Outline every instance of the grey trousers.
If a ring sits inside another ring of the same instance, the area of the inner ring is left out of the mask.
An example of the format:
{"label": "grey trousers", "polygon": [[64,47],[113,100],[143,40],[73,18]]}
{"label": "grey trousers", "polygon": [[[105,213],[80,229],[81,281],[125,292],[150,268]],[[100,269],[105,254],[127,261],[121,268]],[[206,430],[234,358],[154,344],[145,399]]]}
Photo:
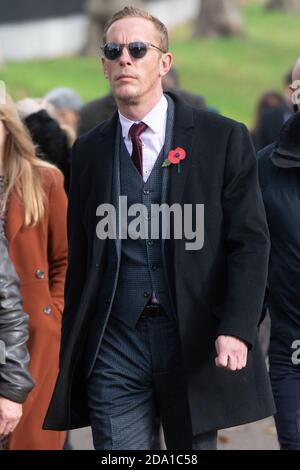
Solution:
{"label": "grey trousers", "polygon": [[167,449],[213,450],[217,445],[217,431],[193,436],[187,395],[185,371],[182,363],[178,331],[175,322],[166,317],[140,319],[135,328],[131,328],[112,316],[109,320],[93,370],[87,384],[87,389],[94,445],[97,450],[151,450],[155,418],[158,414],[161,418]]}

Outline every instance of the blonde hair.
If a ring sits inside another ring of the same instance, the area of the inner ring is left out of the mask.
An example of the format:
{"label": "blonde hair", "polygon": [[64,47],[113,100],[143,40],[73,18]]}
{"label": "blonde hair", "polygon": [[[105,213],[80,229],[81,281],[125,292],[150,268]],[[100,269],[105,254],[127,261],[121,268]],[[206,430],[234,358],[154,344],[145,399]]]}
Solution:
{"label": "blonde hair", "polygon": [[103,41],[105,45],[107,32],[111,25],[118,20],[130,17],[143,18],[153,23],[159,35],[159,45],[161,49],[165,52],[167,52],[169,47],[168,32],[166,27],[160,20],[149,13],[148,12],[133,6],[127,6],[122,9],[114,14],[107,22],[104,27],[103,34]]}
{"label": "blonde hair", "polygon": [[25,217],[24,224],[27,227],[36,225],[43,217],[45,213],[46,201],[45,194],[43,189],[42,172],[42,168],[55,168],[51,164],[40,159],[36,155],[35,147],[28,132],[19,117],[12,101],[8,95],[4,104],[0,104],[0,118],[7,133],[4,147],[3,170],[7,182],[2,202],[2,213],[6,213],[9,197],[15,188],[23,204]]}

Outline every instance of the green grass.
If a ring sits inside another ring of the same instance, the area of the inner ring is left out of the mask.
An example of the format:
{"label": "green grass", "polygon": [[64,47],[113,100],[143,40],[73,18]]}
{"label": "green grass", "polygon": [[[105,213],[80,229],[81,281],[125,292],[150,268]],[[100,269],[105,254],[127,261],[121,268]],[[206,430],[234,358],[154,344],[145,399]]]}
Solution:
{"label": "green grass", "polygon": [[[256,102],[261,93],[268,89],[282,90],[282,79],[300,53],[300,16],[277,12],[267,12],[260,3],[253,2],[243,9],[246,31],[244,38],[222,39],[192,39],[192,25],[184,25],[171,33],[171,49],[174,54],[175,63],[179,70],[182,87],[194,92],[203,94],[210,105],[219,109],[223,114],[251,125],[253,120]],[[16,99],[26,96],[41,96],[54,86],[68,86],[77,89],[85,101],[106,94],[109,85],[103,78],[99,60],[95,58],[74,57],[43,61],[32,61],[24,63],[8,63],[2,73],[0,78],[5,81],[11,94]]]}

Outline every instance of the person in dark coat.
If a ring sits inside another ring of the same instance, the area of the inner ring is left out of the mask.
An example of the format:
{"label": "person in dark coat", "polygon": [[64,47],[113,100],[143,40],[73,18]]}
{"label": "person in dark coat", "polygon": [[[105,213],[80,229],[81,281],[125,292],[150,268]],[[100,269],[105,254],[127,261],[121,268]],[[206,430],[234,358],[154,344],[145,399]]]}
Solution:
{"label": "person in dark coat", "polygon": [[70,150],[65,132],[61,129],[58,123],[45,110],[41,110],[26,117],[24,122],[30,133],[33,141],[37,146],[37,153],[39,157],[48,161],[56,165],[60,169],[64,176],[64,187],[67,194],[68,194],[70,181]]}
{"label": "person in dark coat", "polygon": [[255,144],[255,138],[261,124],[262,115],[270,108],[276,108],[284,106],[284,100],[283,96],[275,91],[271,90],[264,93],[260,98],[257,104],[255,120],[252,128],[250,132]]}
{"label": "person in dark coat", "polygon": [[[174,94],[163,94],[161,79],[171,67],[172,56],[168,51],[167,29],[160,21],[147,13],[127,6],[107,23],[103,62],[104,74],[109,79],[119,110],[111,119],[78,139],[73,148],[71,181],[68,212],[69,260],[65,293],[59,375],[44,425],[45,429],[69,429],[92,424],[95,449],[148,449],[151,444],[153,423],[157,408],[161,417],[167,449],[216,449],[217,430],[261,419],[274,413],[274,406],[269,379],[257,336],[257,331],[266,283],[269,252],[269,235],[257,175],[257,163],[246,126],[226,118],[190,107]],[[163,204],[170,209],[188,210],[183,204],[189,204],[190,210],[184,224],[192,223],[197,235],[188,231],[178,237],[178,225],[164,218],[167,228],[157,227],[158,218],[149,214],[156,204]],[[131,214],[123,211],[121,196],[128,198],[129,210],[141,200],[147,211],[138,225],[144,229],[148,220],[155,233],[136,234]],[[111,211],[112,221],[121,220],[127,228],[125,237],[123,224],[114,227],[109,223],[106,234],[105,210]]]}
{"label": "person in dark coat", "polygon": [[180,87],[179,77],[176,67],[172,66],[168,73],[162,78],[162,83],[164,92],[170,91],[176,94],[187,104],[197,109],[207,109],[206,105],[205,100],[201,95],[197,95],[189,92],[185,90]]}
{"label": "person in dark coat", "polygon": [[56,119],[53,118],[45,108],[47,105],[45,101],[40,101],[29,98],[17,102],[17,105],[19,114],[30,134],[33,142],[36,147],[38,157],[52,163],[60,169],[64,176],[64,187],[67,195],[68,194],[70,181],[70,162],[71,150],[68,142],[68,138],[66,133],[60,126]]}
{"label": "person in dark coat", "polygon": [[298,112],[284,124],[278,142],[271,145],[259,152],[259,175],[268,221],[271,239],[271,250],[268,281],[268,294],[267,303],[271,318],[271,332],[269,353],[270,373],[277,411],[275,418],[276,426],[281,449],[286,450],[300,450],[299,406],[300,388],[300,288],[300,193],[299,189],[300,177],[300,113]]}
{"label": "person in dark coat", "polygon": [[259,152],[259,175],[268,221],[271,239],[271,250],[266,301],[271,317],[271,333],[269,353],[270,373],[277,410],[275,419],[279,442],[282,449],[300,450],[299,404],[300,388],[300,356],[300,295],[299,291],[300,273],[300,226],[299,222],[300,200],[299,186],[300,176],[300,58],[293,69],[292,82],[292,99],[295,113],[283,126],[278,140]]}
{"label": "person in dark coat", "polygon": [[117,109],[117,105],[113,96],[110,92],[109,94],[105,96],[91,101],[83,105],[80,111],[79,116],[79,121],[77,131],[78,137],[89,131],[106,120],[110,119]]}
{"label": "person in dark coat", "polygon": [[289,118],[293,113],[293,108],[291,100],[292,69],[285,77],[284,86],[284,97],[281,103],[275,106],[267,106],[261,113],[252,134],[254,144],[257,151],[271,144],[277,140],[282,126]]}

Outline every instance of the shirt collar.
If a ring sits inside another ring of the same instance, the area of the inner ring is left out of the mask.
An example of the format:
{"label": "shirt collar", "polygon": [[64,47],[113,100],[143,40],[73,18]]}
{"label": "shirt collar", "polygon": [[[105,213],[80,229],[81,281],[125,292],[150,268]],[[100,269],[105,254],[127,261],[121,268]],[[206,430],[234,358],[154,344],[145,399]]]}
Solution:
{"label": "shirt collar", "polygon": [[167,112],[168,104],[166,97],[162,95],[159,101],[146,116],[139,121],[134,121],[130,120],[124,116],[119,112],[119,117],[122,129],[122,133],[124,138],[128,138],[129,134],[130,127],[135,123],[141,122],[141,121],[148,125],[149,128],[155,133],[159,133],[163,124],[165,123],[165,116]]}

